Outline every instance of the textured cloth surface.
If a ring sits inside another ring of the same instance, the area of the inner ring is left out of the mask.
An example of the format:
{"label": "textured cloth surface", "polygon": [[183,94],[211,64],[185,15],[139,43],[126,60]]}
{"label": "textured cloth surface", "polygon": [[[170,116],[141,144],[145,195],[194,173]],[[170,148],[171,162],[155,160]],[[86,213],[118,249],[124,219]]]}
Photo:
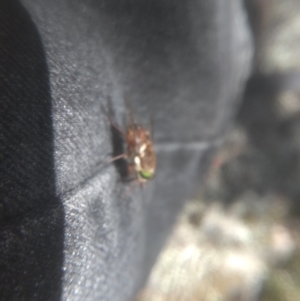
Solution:
{"label": "textured cloth surface", "polygon": [[[240,1],[206,0],[173,1],[165,0],[141,1],[67,0],[1,0],[0,5],[0,100],[1,104],[0,185],[1,206],[0,235],[0,291],[2,300],[96,300],[123,301],[131,299],[143,283],[184,201],[195,193],[214,150],[220,143],[234,114],[250,64],[251,48],[245,17]],[[143,189],[134,189],[127,194],[129,185],[119,181],[124,166],[120,163],[106,165],[102,164],[122,143],[112,130],[102,107],[109,111],[115,121],[123,127],[126,123],[125,98],[129,101],[139,122],[148,124],[151,116],[154,122],[154,138],[158,158],[157,177]]]}

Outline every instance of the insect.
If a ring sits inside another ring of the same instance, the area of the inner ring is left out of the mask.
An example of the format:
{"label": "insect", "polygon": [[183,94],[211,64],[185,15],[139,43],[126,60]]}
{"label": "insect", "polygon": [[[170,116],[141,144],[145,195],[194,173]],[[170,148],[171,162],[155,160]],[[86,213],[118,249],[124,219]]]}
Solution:
{"label": "insect", "polygon": [[152,133],[136,122],[133,116],[132,111],[127,104],[128,117],[128,121],[126,126],[126,130],[124,131],[107,115],[109,121],[114,128],[123,136],[126,146],[126,150],[124,153],[114,157],[110,159],[110,163],[111,162],[121,159],[126,159],[128,166],[128,172],[130,179],[137,182],[142,186],[148,181],[154,178],[155,174],[156,166],[156,156],[152,139]]}

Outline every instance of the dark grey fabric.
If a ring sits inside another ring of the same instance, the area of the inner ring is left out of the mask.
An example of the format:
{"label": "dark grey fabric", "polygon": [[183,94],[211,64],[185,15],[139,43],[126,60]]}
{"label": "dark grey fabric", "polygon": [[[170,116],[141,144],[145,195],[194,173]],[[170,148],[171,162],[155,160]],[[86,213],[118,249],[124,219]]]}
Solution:
{"label": "dark grey fabric", "polygon": [[0,4],[0,175],[0,300],[48,300],[50,295],[52,300],[58,300],[61,294],[62,284],[60,280],[62,275],[64,232],[64,212],[62,204],[55,192],[54,143],[51,115],[51,100],[49,76],[44,49],[36,27],[27,13],[18,2],[2,0]]}
{"label": "dark grey fabric", "polygon": [[[240,1],[204,0],[173,1],[169,0],[137,1],[68,0],[1,0],[0,5],[0,37],[1,165],[0,278],[1,300],[98,300],[121,301],[130,300],[144,282],[155,259],[165,240],[184,201],[197,191],[203,174],[215,149],[221,142],[235,111],[249,68],[251,53],[251,45],[245,17]],[[122,144],[118,137],[112,138],[112,130],[101,107],[105,107],[120,125],[125,126],[125,112],[124,99],[128,99],[139,122],[147,124],[152,115],[154,122],[154,137],[158,160],[157,177],[143,189],[135,189],[128,193],[129,184],[120,181],[120,163],[106,165],[102,163]]]}

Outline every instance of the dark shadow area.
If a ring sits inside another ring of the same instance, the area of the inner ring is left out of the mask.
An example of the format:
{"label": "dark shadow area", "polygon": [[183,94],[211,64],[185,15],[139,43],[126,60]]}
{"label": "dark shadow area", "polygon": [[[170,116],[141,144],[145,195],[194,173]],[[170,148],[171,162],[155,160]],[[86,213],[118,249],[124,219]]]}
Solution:
{"label": "dark shadow area", "polygon": [[[272,190],[277,194],[286,196],[291,200],[294,206],[293,212],[298,214],[300,213],[299,206],[300,188],[299,183],[300,179],[299,148],[300,115],[297,109],[293,109],[291,102],[283,93],[288,92],[296,97],[298,93],[295,89],[297,85],[292,84],[296,82],[300,83],[300,75],[296,74],[264,76],[256,75],[249,83],[246,92],[246,96],[240,111],[239,118],[239,122],[247,131],[253,155],[255,149],[256,155],[253,157],[256,158],[257,170],[260,171],[261,178],[256,180],[256,187],[260,193],[266,193]],[[261,162],[259,164],[258,156]]]}
{"label": "dark shadow area", "polygon": [[[246,10],[256,49],[254,54],[253,73],[247,84],[242,103],[238,115],[237,125],[245,132],[249,144],[246,151],[225,163],[221,168],[221,173],[223,192],[222,192],[225,203],[232,203],[247,191],[253,191],[262,197],[270,193],[286,197],[294,204],[294,214],[300,214],[299,202],[300,192],[299,182],[300,178],[299,149],[300,113],[288,107],[288,100],[281,99],[284,92],[290,92],[296,99],[300,89],[300,72],[280,72],[267,74],[260,70],[260,65],[263,61],[261,55],[268,37],[266,33],[272,17],[270,12],[277,6],[273,0],[244,0],[244,6]],[[283,20],[277,20],[278,24]]]}
{"label": "dark shadow area", "polygon": [[299,200],[300,196],[300,171],[299,150],[300,140],[299,136],[300,128],[300,113],[297,108],[299,100],[300,74],[294,73],[295,74],[254,75],[249,81],[245,93],[244,99],[238,115],[238,127],[245,132],[247,139],[247,148],[238,155],[233,157],[222,165],[221,170],[222,188],[222,197],[227,205],[242,197],[242,195],[250,191],[254,192],[261,197],[268,195],[277,195],[291,201],[293,208],[292,212],[298,216],[300,212]]}
{"label": "dark shadow area", "polygon": [[[125,140],[121,133],[114,127],[111,124],[111,137],[113,149],[112,158],[124,153],[126,150]],[[116,167],[120,176],[120,180],[125,181],[127,181],[129,175],[128,174],[128,165],[126,160],[124,159],[119,159],[114,161],[114,164]]]}
{"label": "dark shadow area", "polygon": [[[108,107],[109,105],[109,109],[108,113],[104,112],[111,121],[110,124],[111,137],[112,151],[112,159],[126,152],[126,143],[125,138],[118,128],[116,128],[116,126],[120,128],[124,133],[127,130],[120,125],[115,123],[113,116],[114,116],[113,109],[110,102],[108,105]],[[114,161],[113,162],[120,176],[120,180],[123,181],[127,181],[129,175],[128,172],[128,165],[126,160],[122,158]],[[112,124],[112,122],[114,123],[116,124]]]}
{"label": "dark shadow area", "polygon": [[44,50],[41,39],[33,22],[28,14],[18,1],[10,0],[2,0],[0,6],[0,158],[0,300],[60,300],[62,284],[63,244],[64,240],[64,212],[63,207],[55,192],[54,152],[51,98],[50,91],[49,74]]}

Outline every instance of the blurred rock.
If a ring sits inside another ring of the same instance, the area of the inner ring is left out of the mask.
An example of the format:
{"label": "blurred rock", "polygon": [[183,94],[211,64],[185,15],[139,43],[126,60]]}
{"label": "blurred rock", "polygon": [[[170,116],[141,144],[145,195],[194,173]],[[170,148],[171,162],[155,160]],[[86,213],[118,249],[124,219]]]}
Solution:
{"label": "blurred rock", "polygon": [[268,7],[269,18],[265,25],[264,37],[260,61],[260,69],[264,72],[268,73],[279,72],[288,72],[298,70],[300,67],[300,30],[299,32],[300,24],[300,2],[297,0],[273,0],[272,5]]}
{"label": "blurred rock", "polygon": [[[276,198],[271,196],[262,200],[262,207],[268,206],[269,210],[262,215],[260,206],[251,208],[244,201],[234,204],[229,208],[223,206],[219,203],[209,204],[196,200],[188,204],[178,221],[173,234],[152,273],[147,286],[141,293],[137,300],[141,301],[174,300],[195,300],[208,301],[212,300],[245,301],[254,301],[259,299],[269,275],[276,266],[290,261],[296,249],[296,242],[288,228],[283,224],[288,215],[288,210],[276,209],[282,205]],[[240,217],[237,207],[241,207],[245,213],[250,210],[252,215],[252,220],[248,219],[249,214],[244,214]],[[191,213],[194,216],[202,217],[197,224],[193,223],[190,218]],[[288,209],[288,203],[284,209]]]}

